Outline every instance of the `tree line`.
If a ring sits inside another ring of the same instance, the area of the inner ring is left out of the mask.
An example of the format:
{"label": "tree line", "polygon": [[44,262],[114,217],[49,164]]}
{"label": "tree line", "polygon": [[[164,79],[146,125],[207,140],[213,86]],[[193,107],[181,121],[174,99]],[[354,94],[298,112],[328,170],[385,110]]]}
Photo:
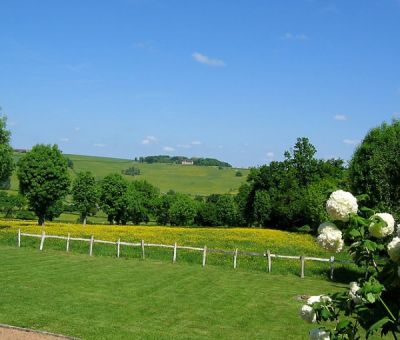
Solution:
{"label": "tree line", "polygon": [[[94,215],[100,210],[105,213],[110,224],[138,224],[153,221],[162,225],[193,226],[226,226],[265,227],[292,230],[314,231],[320,221],[326,219],[325,202],[331,192],[338,189],[348,189],[362,196],[368,205],[378,209],[389,209],[399,214],[400,182],[400,159],[397,154],[400,147],[400,121],[395,121],[391,124],[384,124],[371,130],[357,149],[348,165],[339,159],[316,159],[316,149],[306,137],[298,138],[294,146],[284,153],[284,159],[251,169],[246,181],[241,186],[236,195],[222,194],[215,194],[205,197],[188,195],[171,191],[162,195],[158,188],[143,180],[128,181],[118,173],[110,174],[97,182],[92,172],[79,172],[72,181],[68,172],[68,162],[56,145],[36,145],[17,162],[17,175],[19,182],[20,196],[12,196],[2,192],[0,196],[0,207],[7,218],[17,214],[26,206],[37,215],[39,224],[57,217],[65,210],[79,212],[81,222],[85,224],[88,217]],[[1,161],[0,170],[0,181],[9,179],[14,166],[9,140],[10,134],[6,129],[6,122],[3,117],[0,121]],[[66,206],[65,199],[68,194],[72,199],[72,204]]]}
{"label": "tree line", "polygon": [[193,165],[202,166],[211,166],[228,167],[232,167],[232,165],[226,162],[221,161],[217,159],[211,158],[200,158],[194,157],[190,158],[183,156],[155,155],[157,156],[150,156],[135,158],[135,161],[142,163],[146,163],[151,164],[155,163],[176,164],[180,164],[184,161],[192,161]]}

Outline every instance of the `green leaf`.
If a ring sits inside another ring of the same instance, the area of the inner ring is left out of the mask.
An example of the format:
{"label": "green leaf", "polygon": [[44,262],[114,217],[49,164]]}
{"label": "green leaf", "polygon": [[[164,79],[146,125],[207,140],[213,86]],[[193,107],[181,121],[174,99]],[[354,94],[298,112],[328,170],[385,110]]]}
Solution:
{"label": "green leaf", "polygon": [[386,317],[384,317],[376,322],[369,328],[367,333],[370,334],[371,334],[376,331],[383,327],[386,324],[393,321],[390,318]]}
{"label": "green leaf", "polygon": [[375,303],[376,299],[373,293],[368,293],[366,296],[367,300],[371,303]]}

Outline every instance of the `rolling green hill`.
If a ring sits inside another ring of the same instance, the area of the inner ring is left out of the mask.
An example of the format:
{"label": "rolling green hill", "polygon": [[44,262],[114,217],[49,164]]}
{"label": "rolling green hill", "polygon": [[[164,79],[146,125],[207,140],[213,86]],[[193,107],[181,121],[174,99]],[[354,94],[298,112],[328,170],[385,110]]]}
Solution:
{"label": "rolling green hill", "polygon": [[[238,169],[201,166],[187,166],[176,164],[149,164],[134,162],[130,160],[102,157],[75,155],[65,155],[74,162],[74,168],[70,171],[73,178],[78,171],[91,171],[98,180],[111,173],[121,173],[121,171],[133,166],[140,169],[141,174],[135,177],[123,175],[129,180],[144,179],[160,189],[163,193],[171,189],[178,192],[196,195],[208,195],[216,193],[236,193],[239,187],[246,179],[249,170],[244,169],[240,169],[243,176],[239,177],[235,176]],[[14,172],[11,182],[11,190],[14,191],[18,190],[18,181]],[[17,159],[22,156],[16,153],[15,158]]]}

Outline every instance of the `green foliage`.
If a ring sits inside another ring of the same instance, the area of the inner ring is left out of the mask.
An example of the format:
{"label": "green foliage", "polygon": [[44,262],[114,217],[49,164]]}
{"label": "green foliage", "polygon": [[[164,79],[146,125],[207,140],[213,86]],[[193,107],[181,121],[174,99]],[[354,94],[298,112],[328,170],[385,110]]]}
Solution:
{"label": "green foliage", "polygon": [[356,194],[367,194],[368,198],[366,203],[373,208],[380,209],[387,209],[397,214],[400,214],[400,159],[399,155],[400,145],[400,121],[397,120],[390,124],[385,123],[380,126],[370,130],[356,150],[350,163],[349,170],[349,174],[352,191]]}
{"label": "green foliage", "polygon": [[13,152],[10,143],[10,132],[6,128],[6,117],[0,117],[0,182],[4,188],[4,183],[7,183],[7,181],[11,175],[14,168],[13,156]]}
{"label": "green foliage", "polygon": [[80,214],[80,219],[83,224],[86,224],[87,217],[96,212],[96,210],[99,200],[99,192],[97,184],[93,175],[91,172],[79,172],[73,182],[72,191],[72,195],[74,207]]}
{"label": "green foliage", "polygon": [[9,195],[5,192],[0,191],[0,210],[4,215],[5,218],[9,218],[13,217],[26,206],[26,201],[24,197],[20,195]]}
{"label": "green foliage", "polygon": [[122,174],[130,176],[137,176],[141,174],[141,172],[139,168],[132,166],[127,169],[121,171]]}
{"label": "green foliage", "polygon": [[25,154],[18,162],[18,177],[20,185],[20,192],[26,196],[30,206],[39,218],[39,224],[44,224],[46,216],[54,217],[57,214],[59,202],[67,195],[70,183],[67,167],[67,162],[56,145],[52,146],[39,144],[34,146],[31,151]]}
{"label": "green foliage", "polygon": [[168,213],[169,217],[169,221],[171,225],[182,226],[188,226],[193,225],[197,210],[196,203],[190,196],[183,194],[178,194],[173,201],[169,209]]}
{"label": "green foliage", "polygon": [[189,158],[182,156],[175,156],[161,155],[156,156],[152,156],[140,157],[138,162],[151,164],[156,163],[176,164],[180,164],[184,161],[193,161],[193,165],[202,166],[212,166],[231,167],[230,163],[220,161],[216,159],[212,158]]}
{"label": "green foliage", "polygon": [[271,208],[272,206],[270,197],[267,191],[265,190],[259,190],[255,192],[254,203],[254,223],[258,226],[266,226],[267,224],[270,220]]}
{"label": "green foliage", "polygon": [[242,177],[243,175],[243,173],[242,172],[238,170],[237,172],[236,170],[235,176],[238,177]]}
{"label": "green foliage", "polygon": [[111,174],[103,178],[100,184],[100,205],[102,210],[107,214],[109,223],[111,224],[115,223],[120,224],[127,221],[127,198],[126,194],[128,186],[128,182],[119,174]]}
{"label": "green foliage", "polygon": [[231,195],[219,195],[219,196],[215,204],[216,213],[217,219],[216,221],[218,226],[235,226],[237,219],[237,206],[233,196]]}

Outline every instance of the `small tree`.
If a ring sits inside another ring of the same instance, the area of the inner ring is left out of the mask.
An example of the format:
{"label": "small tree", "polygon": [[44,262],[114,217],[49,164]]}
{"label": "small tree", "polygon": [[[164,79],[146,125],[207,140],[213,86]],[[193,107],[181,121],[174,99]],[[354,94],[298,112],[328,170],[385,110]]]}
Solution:
{"label": "small tree", "polygon": [[108,216],[108,220],[111,225],[115,222],[118,224],[122,223],[126,223],[127,219],[127,209],[128,205],[126,191],[127,193],[128,183],[120,174],[110,174],[104,178],[101,182],[100,187],[100,204],[101,208]]}
{"label": "small tree", "polygon": [[179,194],[171,205],[169,212],[169,217],[171,225],[185,226],[189,226],[193,224],[195,216],[197,211],[196,206],[196,202],[191,198],[187,195]]}
{"label": "small tree", "polygon": [[80,215],[80,220],[85,226],[87,221],[87,217],[94,211],[97,206],[98,202],[98,188],[94,177],[91,172],[79,172],[73,183],[72,192],[73,201],[75,208],[79,211]]}
{"label": "small tree", "polygon": [[261,227],[265,227],[269,221],[270,220],[271,208],[271,200],[269,195],[267,191],[263,190],[258,190],[260,191],[256,191],[254,199],[254,221],[257,226]]}
{"label": "small tree", "polygon": [[14,168],[14,164],[13,160],[12,149],[10,145],[10,131],[6,130],[6,117],[0,117],[0,184],[6,182],[9,178]]}
{"label": "small tree", "polygon": [[20,192],[26,196],[30,206],[38,217],[38,224],[44,225],[46,216],[50,213],[52,208],[67,195],[70,183],[67,167],[67,162],[56,145],[44,145],[40,144],[34,146],[31,151],[25,154],[18,163],[18,174]]}

